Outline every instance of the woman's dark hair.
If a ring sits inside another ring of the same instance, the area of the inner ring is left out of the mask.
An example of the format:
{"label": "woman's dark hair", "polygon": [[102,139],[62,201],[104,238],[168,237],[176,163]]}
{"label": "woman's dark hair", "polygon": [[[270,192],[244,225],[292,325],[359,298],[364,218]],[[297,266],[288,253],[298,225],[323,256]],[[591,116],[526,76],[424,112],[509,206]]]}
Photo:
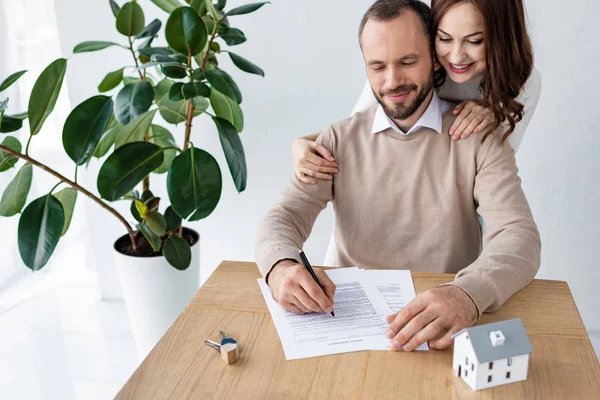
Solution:
{"label": "woman's dark hair", "polygon": [[[485,40],[486,68],[480,87],[483,97],[483,105],[491,109],[495,117],[495,129],[504,121],[508,121],[509,127],[502,139],[503,143],[514,130],[516,124],[523,118],[524,108],[516,99],[531,74],[533,67],[533,55],[531,43],[526,27],[523,0],[432,0],[432,6],[431,37],[436,37],[439,24],[442,18],[451,7],[464,2],[474,4],[483,16]],[[445,80],[445,70],[441,67],[436,77],[436,86],[440,86]],[[491,131],[483,137],[484,141]]]}

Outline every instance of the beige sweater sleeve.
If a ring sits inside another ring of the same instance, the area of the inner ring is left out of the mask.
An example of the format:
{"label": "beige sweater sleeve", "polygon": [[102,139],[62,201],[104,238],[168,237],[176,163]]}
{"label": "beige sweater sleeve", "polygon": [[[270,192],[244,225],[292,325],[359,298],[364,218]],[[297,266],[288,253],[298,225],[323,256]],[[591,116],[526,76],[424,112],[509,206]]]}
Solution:
{"label": "beige sweater sleeve", "polygon": [[496,133],[489,136],[479,150],[477,156],[477,173],[475,182],[474,195],[478,213],[483,219],[483,250],[477,260],[457,274],[453,284],[461,288],[469,294],[476,304],[480,317],[483,312],[496,310],[509,298],[532,281],[539,269],[541,248],[540,236],[521,186],[513,150],[508,143],[500,144],[501,134]]}
{"label": "beige sweater sleeve", "polygon": [[[333,198],[333,182],[317,180],[316,185],[308,185],[301,182],[294,176],[283,191],[280,199],[268,213],[260,220],[255,249],[255,259],[261,273],[266,277],[274,265],[279,261],[285,259],[292,259],[298,261],[298,252],[308,238],[319,214]],[[333,138],[331,126],[319,135],[316,141],[324,145],[333,154],[332,144]]]}

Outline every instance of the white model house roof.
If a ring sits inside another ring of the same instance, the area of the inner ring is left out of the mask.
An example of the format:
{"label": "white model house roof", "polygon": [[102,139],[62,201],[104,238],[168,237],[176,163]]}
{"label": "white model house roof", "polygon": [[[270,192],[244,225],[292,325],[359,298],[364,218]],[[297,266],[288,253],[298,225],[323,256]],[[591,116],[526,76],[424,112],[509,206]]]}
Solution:
{"label": "white model house roof", "polygon": [[[522,323],[520,319],[509,320],[482,325],[466,328],[458,332],[451,337],[454,338],[464,333],[468,334],[478,363],[484,363],[501,359],[532,353],[532,347]],[[502,345],[494,346],[490,337],[491,332],[501,331],[505,339]]]}

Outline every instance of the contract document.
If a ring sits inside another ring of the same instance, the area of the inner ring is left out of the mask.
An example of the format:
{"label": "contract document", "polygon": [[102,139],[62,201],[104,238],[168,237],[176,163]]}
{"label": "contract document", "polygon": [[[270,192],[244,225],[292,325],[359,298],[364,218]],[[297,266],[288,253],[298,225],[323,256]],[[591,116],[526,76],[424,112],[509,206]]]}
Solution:
{"label": "contract document", "polygon": [[[270,289],[262,278],[258,282],[281,340],[286,359],[290,360],[365,350],[389,350],[390,339],[386,337],[385,333],[389,325],[386,319],[387,315],[408,303],[415,296],[410,271],[403,275],[394,275],[394,280],[399,278],[407,280],[394,282],[387,280],[391,275],[387,275],[380,278],[374,277],[377,273],[386,271],[364,270],[355,267],[328,270],[327,274],[336,285],[334,304],[335,318],[328,313],[316,313],[305,315],[299,315],[289,312],[277,304],[273,298]],[[393,283],[398,284],[397,288],[389,285]]]}

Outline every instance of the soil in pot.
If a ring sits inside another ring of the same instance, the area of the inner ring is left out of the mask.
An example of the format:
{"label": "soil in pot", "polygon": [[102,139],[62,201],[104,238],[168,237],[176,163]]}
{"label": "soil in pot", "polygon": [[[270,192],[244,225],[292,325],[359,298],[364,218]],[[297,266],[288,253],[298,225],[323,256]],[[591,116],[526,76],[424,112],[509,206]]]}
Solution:
{"label": "soil in pot", "polygon": [[[129,235],[124,235],[116,241],[114,246],[115,250],[124,255],[136,257],[158,257],[162,256],[162,251],[154,251],[150,244],[142,234],[138,233],[136,237],[137,250],[133,249]],[[199,235],[196,231],[187,228],[183,228],[183,237],[192,247],[199,239]],[[171,236],[166,235],[161,238],[162,244]]]}

